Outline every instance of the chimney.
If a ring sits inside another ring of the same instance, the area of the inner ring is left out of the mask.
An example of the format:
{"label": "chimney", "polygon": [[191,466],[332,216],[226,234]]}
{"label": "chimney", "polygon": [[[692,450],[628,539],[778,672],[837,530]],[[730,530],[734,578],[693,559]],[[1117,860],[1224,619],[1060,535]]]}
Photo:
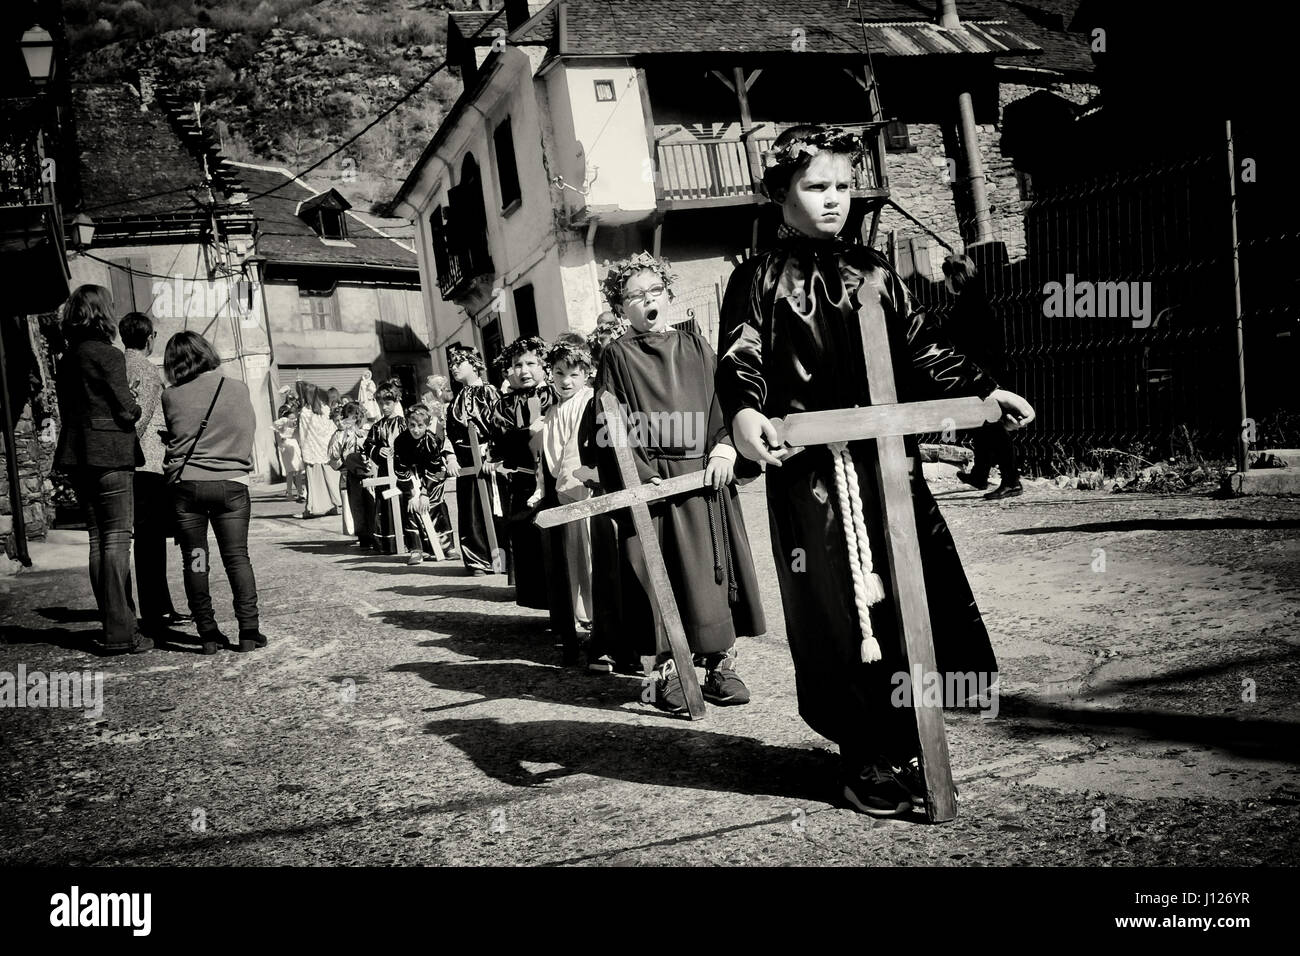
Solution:
{"label": "chimney", "polygon": [[959,20],[956,7],[956,0],[936,0],[936,21],[938,25],[946,29],[955,27],[959,25]]}
{"label": "chimney", "polygon": [[157,70],[153,68],[140,68],[138,72],[138,87],[141,103],[141,112],[147,112],[152,104],[155,94],[155,86],[157,74]]}

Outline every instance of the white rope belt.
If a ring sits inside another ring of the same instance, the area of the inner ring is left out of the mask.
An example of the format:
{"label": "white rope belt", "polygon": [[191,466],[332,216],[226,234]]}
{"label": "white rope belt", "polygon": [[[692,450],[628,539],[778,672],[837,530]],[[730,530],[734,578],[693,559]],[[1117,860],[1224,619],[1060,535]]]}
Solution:
{"label": "white rope belt", "polygon": [[855,465],[846,441],[829,444],[835,471],[835,482],[848,554],[848,558],[862,639],[860,651],[862,661],[868,663],[879,661],[882,657],[880,646],[873,633],[869,612],[869,607],[882,601],[885,595],[883,581],[873,569],[873,561]]}

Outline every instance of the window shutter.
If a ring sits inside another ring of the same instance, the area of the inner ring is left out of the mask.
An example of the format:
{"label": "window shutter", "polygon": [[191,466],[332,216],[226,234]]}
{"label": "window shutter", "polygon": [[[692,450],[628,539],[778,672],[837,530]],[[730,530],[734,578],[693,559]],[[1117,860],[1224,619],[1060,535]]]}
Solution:
{"label": "window shutter", "polygon": [[109,269],[110,289],[112,294],[114,311],[119,317],[130,311],[134,311],[134,302],[131,275],[128,271],[131,267],[131,258],[106,260],[112,264]]}
{"label": "window shutter", "polygon": [[153,300],[152,287],[155,280],[149,275],[151,262],[147,256],[134,256],[129,260],[132,269],[137,271],[130,276],[134,300],[133,310],[149,315]]}
{"label": "window shutter", "polygon": [[508,117],[495,129],[494,142],[503,209],[521,198],[520,186],[510,118]]}

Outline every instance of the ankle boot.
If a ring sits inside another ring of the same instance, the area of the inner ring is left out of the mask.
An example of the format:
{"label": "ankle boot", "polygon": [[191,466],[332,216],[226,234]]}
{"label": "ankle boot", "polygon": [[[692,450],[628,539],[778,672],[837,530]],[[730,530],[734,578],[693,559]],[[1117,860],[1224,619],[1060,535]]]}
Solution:
{"label": "ankle boot", "polygon": [[246,653],[265,647],[267,643],[267,639],[259,630],[255,629],[250,631],[240,630],[240,636],[239,651]]}

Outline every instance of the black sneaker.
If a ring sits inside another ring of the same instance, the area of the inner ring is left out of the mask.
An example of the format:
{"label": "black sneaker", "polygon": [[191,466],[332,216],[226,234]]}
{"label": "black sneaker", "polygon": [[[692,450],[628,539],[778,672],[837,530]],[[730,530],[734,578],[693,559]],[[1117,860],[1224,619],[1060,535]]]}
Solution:
{"label": "black sneaker", "polygon": [[650,686],[651,694],[650,702],[657,708],[670,713],[684,713],[688,711],[683,688],[674,660],[670,658],[655,668],[650,678],[652,682]]}
{"label": "black sneaker", "polygon": [[[924,778],[917,758],[913,758],[901,767],[893,768],[895,774],[911,795],[913,808],[924,813],[926,809],[926,788]],[[954,800],[958,797],[958,790],[954,784],[953,791]]]}
{"label": "black sneaker", "polygon": [[702,690],[704,698],[715,705],[736,705],[745,704],[750,701],[750,692],[735,671],[733,660],[727,656],[715,668],[708,670]]}
{"label": "black sneaker", "polygon": [[912,795],[889,766],[883,762],[876,762],[863,767],[846,781],[843,791],[844,798],[852,808],[871,816],[879,818],[890,818],[902,816],[912,811],[913,807]]}

